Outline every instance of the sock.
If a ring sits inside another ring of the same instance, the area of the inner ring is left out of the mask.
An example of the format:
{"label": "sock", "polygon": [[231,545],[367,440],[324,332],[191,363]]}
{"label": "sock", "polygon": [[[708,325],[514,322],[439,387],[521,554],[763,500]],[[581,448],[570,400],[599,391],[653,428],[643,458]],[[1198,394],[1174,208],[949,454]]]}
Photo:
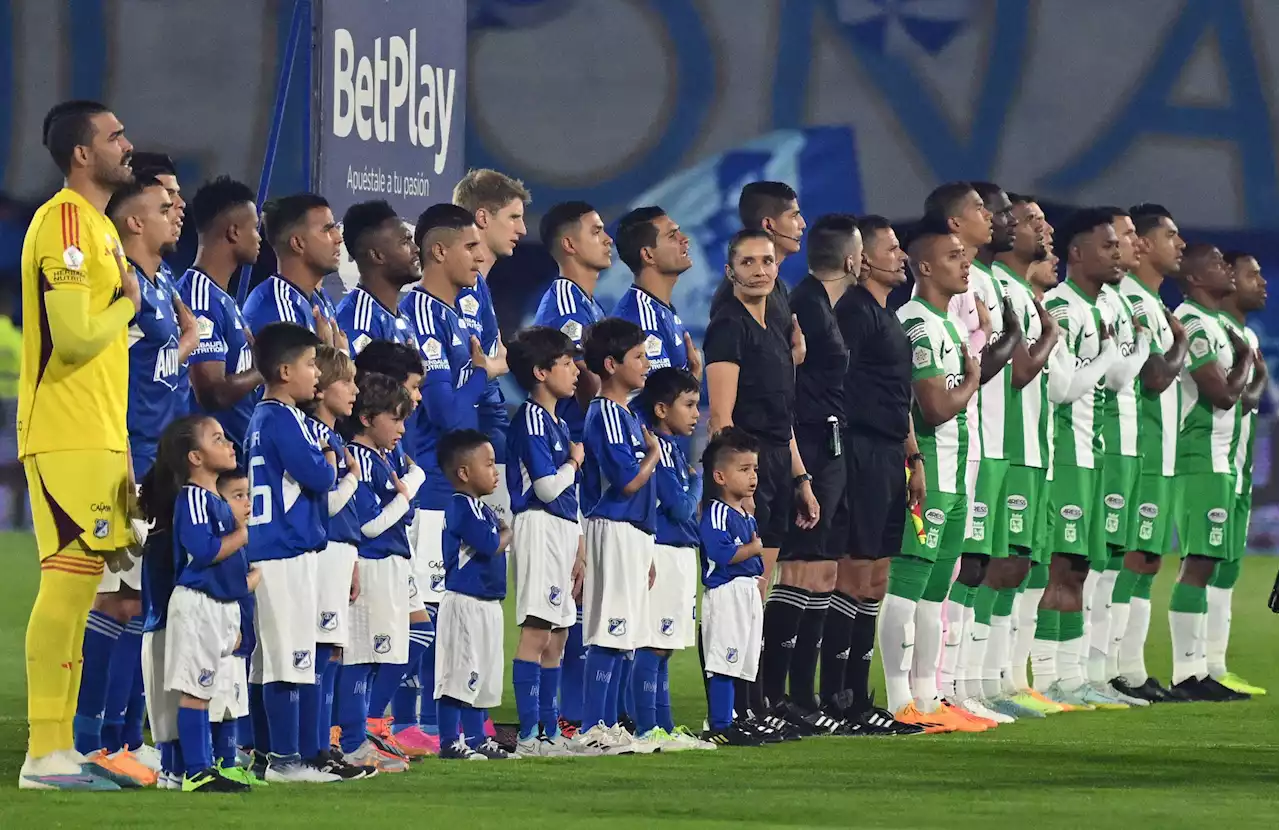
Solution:
{"label": "sock", "polygon": [[396,691],[405,677],[408,667],[408,663],[398,664],[383,663],[377,665],[373,671],[372,681],[369,685],[370,689],[368,710],[370,718],[378,719],[386,717],[388,707]]}
{"label": "sock", "polygon": [[100,611],[92,610],[88,613],[82,650],[83,656],[83,667],[74,722],[75,748],[83,754],[89,754],[103,747],[101,735],[110,661],[123,629],[123,625]]}
{"label": "sock", "polygon": [[319,714],[317,722],[317,745],[320,751],[327,751],[330,747],[330,735],[333,722],[336,680],[341,666],[340,661],[332,659],[332,653],[330,660],[324,664],[322,673],[318,673],[319,697]]}
{"label": "sock", "polygon": [[990,642],[990,627],[993,609],[996,598],[995,590],[986,586],[980,586],[973,591],[972,624],[967,644],[967,652],[961,652],[964,663],[962,692],[964,696],[979,699],[984,697],[983,683],[984,669]]}
{"label": "sock", "polygon": [[[391,700],[393,724],[393,731],[398,732],[418,724],[420,720],[420,703],[424,695],[431,696],[434,692],[434,643],[436,634],[434,620],[411,623],[409,631],[409,649],[404,678],[393,692]],[[423,685],[421,674],[429,649],[431,653],[432,670],[431,687]],[[421,709],[430,712],[435,708],[425,704]]]}
{"label": "sock", "polygon": [[1084,635],[1084,611],[1061,611],[1060,615],[1059,630],[1059,639],[1057,651],[1057,669],[1063,688],[1072,689],[1079,687],[1086,679],[1083,666],[1080,658],[1082,642]]}
{"label": "sock", "polygon": [[1114,587],[1119,571],[1110,568],[1102,572],[1095,587],[1093,603],[1090,612],[1090,620],[1087,651],[1086,673],[1090,683],[1106,683],[1110,678],[1106,670],[1107,655],[1111,644],[1110,617],[1114,604],[1113,597]]}
{"label": "sock", "polygon": [[649,649],[639,649],[635,653],[632,683],[635,706],[631,713],[635,723],[636,735],[645,735],[657,725],[656,704],[659,665],[662,659],[657,653]]}
{"label": "sock", "polygon": [[255,752],[264,756],[271,751],[270,736],[263,684],[255,683],[249,683],[249,701],[251,728],[253,733],[253,744]]}
{"label": "sock", "polygon": [[655,702],[655,713],[657,724],[670,734],[675,728],[671,704],[669,674],[670,655],[661,657],[658,673],[658,684]]}
{"label": "sock", "polygon": [[455,699],[448,697],[442,697],[436,702],[439,735],[442,748],[453,746],[460,739],[462,732],[462,711],[463,705]]}
{"label": "sock", "polygon": [[328,746],[327,735],[322,744],[320,740],[321,716],[322,669],[330,660],[333,648],[331,644],[321,643],[316,645],[315,654],[316,678],[313,683],[298,685],[298,720],[299,726],[298,751],[304,760],[316,758],[319,754],[321,746]]}
{"label": "sock", "polygon": [[1112,589],[1112,605],[1110,610],[1109,623],[1110,642],[1108,646],[1105,674],[1108,680],[1119,678],[1121,674],[1120,664],[1121,660],[1120,655],[1125,636],[1128,629],[1133,591],[1139,575],[1136,571],[1122,567],[1117,573],[1115,583]]}
{"label": "sock", "polygon": [[558,700],[562,670],[561,666],[549,667],[540,666],[538,717],[545,734],[550,737],[555,737],[560,734],[558,724],[559,719]]}
{"label": "sock", "polygon": [[912,690],[909,676],[915,651],[917,602],[889,593],[881,603],[881,622],[879,628],[879,643],[883,669],[885,677],[886,705],[889,711],[895,712],[912,703]]}
{"label": "sock", "polygon": [[[1233,589],[1211,586],[1206,589],[1207,608],[1206,633],[1205,642],[1208,674],[1212,677],[1217,678],[1227,674],[1226,658],[1229,640],[1231,619],[1231,606]],[[1237,563],[1223,563],[1219,567],[1224,565]]]}
{"label": "sock", "polygon": [[846,662],[844,687],[852,692],[855,705],[860,709],[864,708],[870,700],[869,675],[876,642],[876,626],[881,606],[880,602],[861,600],[855,600],[856,615],[852,621],[849,652]]}
{"label": "sock", "polygon": [[586,648],[583,642],[583,629],[580,610],[577,622],[568,630],[562,663],[560,690],[560,713],[566,720],[578,723],[582,722],[583,697],[586,657]]}
{"label": "sock", "polygon": [[[133,750],[142,746],[144,742],[143,728],[146,716],[146,700],[141,668],[141,654],[135,673],[134,681],[125,714],[123,740],[123,747]],[[139,647],[141,650],[141,639]]]}
{"label": "sock", "polygon": [[486,739],[484,724],[486,717],[483,710],[464,704],[461,708],[461,721],[462,731],[465,736],[466,743],[470,748],[475,749],[481,745]]}
{"label": "sock", "polygon": [[973,588],[957,582],[952,585],[947,599],[943,605],[945,625],[945,635],[938,679],[942,697],[957,698],[960,691],[957,684],[957,675],[960,664],[961,649],[968,635],[972,620],[971,612]]}
{"label": "sock", "polygon": [[775,584],[770,591],[765,607],[763,627],[763,650],[760,675],[763,681],[763,692],[767,705],[775,705],[785,698],[787,678],[797,641],[800,623],[811,596],[810,592],[794,586]]}
{"label": "sock", "polygon": [[733,722],[735,701],[735,679],[717,674],[712,674],[709,678],[710,701],[708,715],[709,724],[713,730],[721,730],[726,728]]}
{"label": "sock", "polygon": [[1206,589],[1180,582],[1176,582],[1172,592],[1168,611],[1173,659],[1172,683],[1177,684],[1189,678],[1201,676],[1208,670],[1201,671],[1199,656],[1201,649],[1200,639],[1202,618],[1206,614],[1207,604]]}
{"label": "sock", "polygon": [[340,749],[344,754],[356,751],[365,739],[367,714],[367,690],[373,665],[367,664],[348,664],[343,667],[336,697],[337,718],[341,731]]}
{"label": "sock", "polygon": [[[912,663],[911,672],[912,693],[917,704],[924,711],[934,711],[940,694],[938,673],[943,645],[943,603],[922,599],[916,603],[914,620],[915,630],[914,646],[911,650]],[[884,654],[882,660],[891,659]],[[885,642],[882,638],[882,650]]]}
{"label": "sock", "polygon": [[515,658],[512,663],[512,677],[515,703],[519,722],[520,738],[526,740],[537,737],[539,722],[540,686],[542,671],[539,663]]}
{"label": "sock", "polygon": [[621,661],[617,666],[617,670],[611,681],[609,693],[611,702],[617,702],[606,711],[613,714],[612,723],[620,723],[625,715],[632,715],[629,705],[633,700],[628,693],[631,686],[631,677],[634,667],[634,652],[624,652],[621,656]]}
{"label": "sock", "polygon": [[1036,632],[1039,607],[1044,592],[1043,588],[1024,587],[1016,598],[1013,617],[1014,626],[1011,661],[1012,665],[1012,683],[1015,691],[1031,688],[1028,672],[1028,665]]}
{"label": "sock", "polygon": [[423,651],[417,675],[418,683],[417,691],[420,698],[420,703],[418,715],[418,723],[423,732],[429,735],[438,735],[437,717],[438,708],[434,700],[436,669],[435,647],[434,637],[431,642]]}
{"label": "sock", "polygon": [[[73,724],[81,682],[82,650],[88,614],[101,579],[101,561],[82,565],[83,556],[67,553],[48,558],[41,563],[40,584],[26,630],[25,647],[28,699],[29,753],[37,758],[59,750],[73,748]],[[57,565],[65,560],[70,563],[65,570]]]}
{"label": "sock", "polygon": [[225,719],[219,723],[211,724],[213,761],[224,768],[235,767],[237,758],[237,740],[238,732],[236,719]]}
{"label": "sock", "polygon": [[252,717],[247,715],[237,719],[237,741],[239,746],[249,752],[254,749],[255,741],[252,724]]}
{"label": "sock", "polygon": [[183,756],[184,768],[184,775],[189,778],[213,766],[213,753],[208,710],[180,707],[177,713],[177,729]]}
{"label": "sock", "polygon": [[856,605],[857,601],[845,594],[838,592],[832,594],[822,636],[820,682],[820,694],[824,703],[829,703],[847,687],[846,680],[852,649],[853,630],[857,614]]}
{"label": "sock", "polygon": [[811,593],[808,603],[800,619],[788,674],[790,698],[807,711],[816,706],[814,685],[825,620],[832,596],[831,592]]}
{"label": "sock", "polygon": [[141,644],[143,617],[135,615],[125,626],[112,653],[108,671],[103,716],[102,745],[110,754],[120,750],[125,744],[125,723],[141,661]]}
{"label": "sock", "polygon": [[1151,609],[1150,600],[1139,596],[1135,593],[1129,604],[1129,617],[1119,649],[1118,661],[1119,675],[1128,683],[1135,686],[1144,684],[1149,676],[1145,664],[1145,645],[1150,625]]}
{"label": "sock", "polygon": [[299,718],[300,702],[300,685],[283,682],[263,683],[263,696],[270,739],[270,752],[278,756],[300,755],[300,722]]}
{"label": "sock", "polygon": [[767,709],[768,705],[767,700],[764,694],[764,684],[761,676],[758,673],[755,681],[747,681],[748,709],[754,713],[764,713]]}
{"label": "sock", "polygon": [[182,767],[176,762],[175,751],[177,745],[177,741],[165,741],[157,744],[157,748],[160,753],[162,771],[171,774],[182,774]]}
{"label": "sock", "polygon": [[[584,679],[584,697],[582,726],[587,730],[599,723],[605,723],[608,694],[615,670],[615,660],[621,657],[620,651],[599,646],[590,646],[586,654],[586,675]],[[611,720],[615,716],[611,711],[608,716]]]}
{"label": "sock", "polygon": [[1018,588],[993,589],[994,595],[989,624],[986,654],[982,666],[981,682],[982,696],[987,699],[994,699],[1013,693],[1011,657],[1013,636],[1012,625],[1012,612]]}
{"label": "sock", "polygon": [[1043,693],[1058,680],[1057,653],[1061,619],[1061,611],[1040,608],[1037,612],[1033,639],[1029,653],[1035,690]]}
{"label": "sock", "polygon": [[750,697],[750,682],[736,677],[733,681],[734,685],[735,718],[743,718],[747,717],[751,710]]}

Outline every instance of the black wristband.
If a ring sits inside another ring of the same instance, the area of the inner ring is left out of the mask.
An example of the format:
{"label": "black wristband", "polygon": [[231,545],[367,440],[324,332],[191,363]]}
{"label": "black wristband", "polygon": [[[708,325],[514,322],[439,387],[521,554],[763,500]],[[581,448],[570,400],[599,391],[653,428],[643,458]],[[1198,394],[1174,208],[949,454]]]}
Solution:
{"label": "black wristband", "polygon": [[793,486],[797,487],[806,482],[811,482],[813,478],[812,475],[806,472],[793,477]]}
{"label": "black wristband", "polygon": [[907,456],[907,460],[908,464],[913,464],[917,462],[924,464],[925,458],[921,453],[917,452]]}

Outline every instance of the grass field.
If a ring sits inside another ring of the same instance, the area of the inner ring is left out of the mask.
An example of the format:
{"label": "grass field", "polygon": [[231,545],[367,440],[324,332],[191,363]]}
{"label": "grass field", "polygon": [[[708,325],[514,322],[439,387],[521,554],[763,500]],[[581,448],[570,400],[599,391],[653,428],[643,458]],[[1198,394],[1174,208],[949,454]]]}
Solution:
{"label": "grass field", "polygon": [[[947,735],[900,739],[825,738],[772,747],[645,757],[525,760],[504,764],[447,764],[429,759],[405,774],[328,787],[278,786],[243,796],[191,796],[164,791],[74,795],[17,791],[15,781],[26,746],[23,635],[38,576],[31,540],[23,535],[0,535],[8,571],[0,587],[0,828],[31,828],[126,826],[132,828],[239,826],[301,827],[488,826],[565,828],[607,821],[613,826],[741,825],[912,828],[1147,828],[1212,827],[1230,829],[1277,826],[1277,699],[1277,620],[1264,604],[1276,571],[1276,559],[1248,559],[1235,600],[1232,667],[1273,694],[1246,703],[1165,705],[1139,711],[1070,714],[1006,726],[980,736]],[[696,655],[690,651],[673,662],[672,686],[676,717],[694,725],[704,717]],[[1148,664],[1167,680],[1170,656],[1165,611],[1171,575],[1165,572],[1157,584]],[[497,712],[498,720],[514,720],[510,705]]]}

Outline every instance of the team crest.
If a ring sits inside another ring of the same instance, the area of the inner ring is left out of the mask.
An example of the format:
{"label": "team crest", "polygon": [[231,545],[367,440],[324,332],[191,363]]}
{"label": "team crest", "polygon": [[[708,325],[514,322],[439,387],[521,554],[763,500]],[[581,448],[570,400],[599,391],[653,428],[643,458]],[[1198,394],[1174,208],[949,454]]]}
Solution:
{"label": "team crest", "polygon": [[553,585],[549,588],[548,595],[548,603],[554,607],[560,607],[562,603],[563,595],[562,589],[558,586]]}
{"label": "team crest", "polygon": [[469,676],[467,687],[469,691],[475,691],[478,685],[479,677],[478,672],[472,671]]}
{"label": "team crest", "polygon": [[312,667],[312,650],[297,650],[292,652],[292,663],[294,669],[302,670],[307,669]]}
{"label": "team crest", "polygon": [[674,632],[674,618],[662,618],[660,621],[660,633],[664,636],[672,636]]}
{"label": "team crest", "polygon": [[626,634],[626,622],[625,618],[609,618],[608,623],[608,634],[615,636],[622,636]]}
{"label": "team crest", "polygon": [[737,648],[730,647],[726,649],[726,661],[729,663],[736,663],[738,659],[739,653]]}
{"label": "team crest", "polygon": [[409,577],[409,595],[410,599],[417,597],[418,594],[418,590],[415,578],[411,574]]}
{"label": "team crest", "polygon": [[320,628],[325,631],[332,631],[336,629],[337,625],[337,613],[332,611],[321,611],[319,621]]}
{"label": "team crest", "polygon": [[241,685],[238,681],[237,683],[233,684],[233,697],[235,701],[239,702],[241,699],[242,689]]}
{"label": "team crest", "polygon": [[95,537],[99,539],[106,539],[110,532],[110,528],[109,521],[105,519],[96,519],[94,523],[94,528],[93,532]]}
{"label": "team crest", "polygon": [[471,296],[463,296],[458,303],[460,308],[465,315],[473,318],[477,313],[479,309],[479,304],[477,299]]}
{"label": "team crest", "polygon": [[440,592],[444,590],[444,583],[445,579],[444,575],[436,574],[432,574],[430,583],[432,592]]}
{"label": "team crest", "polygon": [[198,680],[200,686],[207,688],[213,685],[215,678],[215,674],[214,670],[208,669],[201,669],[199,673]]}
{"label": "team crest", "polygon": [[373,638],[373,651],[378,654],[384,654],[389,653],[391,645],[391,639],[390,635],[384,634],[376,634]]}

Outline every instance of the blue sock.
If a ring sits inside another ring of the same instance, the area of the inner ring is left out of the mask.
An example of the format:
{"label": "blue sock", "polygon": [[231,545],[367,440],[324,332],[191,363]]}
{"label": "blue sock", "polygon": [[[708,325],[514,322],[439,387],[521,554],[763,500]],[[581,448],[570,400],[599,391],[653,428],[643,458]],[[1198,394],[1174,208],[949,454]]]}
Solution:
{"label": "blue sock", "polygon": [[176,762],[175,749],[176,751],[177,741],[167,741],[158,743],[157,748],[160,752],[161,762],[161,770],[167,773],[180,773],[181,770]]}
{"label": "blue sock", "polygon": [[512,678],[521,739],[527,739],[537,736],[538,731],[540,696],[541,666],[536,662],[517,659],[512,662]]}
{"label": "blue sock", "polygon": [[213,756],[209,717],[207,709],[198,709],[179,707],[177,715],[177,726],[184,764],[183,771],[185,776],[191,777],[213,766]]}
{"label": "blue sock", "polygon": [[656,652],[648,649],[639,649],[635,653],[632,683],[635,706],[631,712],[635,722],[636,735],[644,735],[656,726],[656,701],[659,666],[661,658]]}
{"label": "blue sock", "polygon": [[658,685],[655,701],[655,715],[658,725],[670,734],[675,728],[671,705],[669,675],[670,654],[660,658],[657,681]]}
{"label": "blue sock", "polygon": [[[320,700],[323,680],[322,676],[324,667],[329,663],[333,648],[331,644],[319,643],[315,649],[315,682],[298,686],[298,708],[299,730],[298,750],[303,759],[312,759],[319,755],[321,744],[319,740],[321,716]],[[328,746],[327,735],[323,745]]]}
{"label": "blue sock", "polygon": [[405,676],[407,664],[384,664],[376,665],[370,685],[370,691],[368,711],[371,718],[384,718],[392,698]]}
{"label": "blue sock", "polygon": [[457,742],[462,732],[461,720],[462,716],[462,704],[455,699],[448,697],[442,697],[436,702],[438,727],[441,747],[451,746]]}
{"label": "blue sock", "polygon": [[136,749],[143,745],[144,741],[143,727],[146,715],[146,706],[145,689],[142,676],[140,659],[138,666],[125,717],[124,730],[124,746],[130,749]]}
{"label": "blue sock", "polygon": [[249,692],[250,724],[252,734],[252,745],[256,753],[264,755],[270,751],[270,733],[263,684],[249,683]]}
{"label": "blue sock", "polygon": [[[619,651],[599,646],[592,646],[587,650],[586,665],[586,675],[584,679],[584,701],[582,725],[585,729],[590,729],[600,722],[606,722],[606,717],[608,694],[614,672],[615,657],[621,656]],[[610,712],[609,719],[614,716]]]}
{"label": "blue sock", "polygon": [[438,712],[434,697],[435,687],[435,650],[434,643],[424,652],[418,675],[418,683],[422,698],[422,702],[419,711],[419,725],[423,732],[429,735],[438,735],[438,727],[437,722]]}
{"label": "blue sock", "polygon": [[84,754],[89,754],[103,747],[101,734],[109,667],[113,653],[124,626],[110,617],[96,610],[89,610],[82,649],[83,665],[76,713],[73,724],[75,749]]}
{"label": "blue sock", "polygon": [[300,754],[300,700],[302,688],[297,684],[282,682],[263,683],[263,697],[269,734],[270,753],[279,756],[295,756]]}
{"label": "blue sock", "polygon": [[366,690],[368,685],[372,666],[368,664],[351,664],[343,666],[336,698],[336,706],[338,723],[341,729],[341,748],[344,753],[354,752],[365,739],[366,730],[367,706]]}
{"label": "blue sock", "polygon": [[318,745],[322,752],[330,747],[330,731],[333,724],[335,692],[337,678],[341,665],[341,661],[332,659],[326,664],[320,682],[319,716],[317,733]]}
{"label": "blue sock", "polygon": [[425,652],[435,638],[434,622],[433,621],[411,623],[409,633],[409,650],[405,676],[400,685],[393,693],[392,701],[393,731],[398,732],[418,724],[420,703],[424,692],[419,677]]}
{"label": "blue sock", "polygon": [[539,719],[547,736],[554,737],[559,735],[558,721],[559,715],[557,704],[557,693],[560,687],[560,682],[562,671],[560,666],[552,668],[540,667],[539,696]]}
{"label": "blue sock", "polygon": [[583,722],[584,681],[586,669],[587,649],[583,642],[583,629],[580,610],[578,620],[568,631],[562,662],[560,693],[560,712],[567,721]]}
{"label": "blue sock", "polygon": [[708,719],[712,729],[723,729],[728,727],[733,719],[734,697],[734,678],[713,673],[709,679],[709,692]]}
{"label": "blue sock", "polygon": [[[618,678],[616,718],[615,723],[622,721],[624,715],[630,715],[634,720],[634,702],[631,679],[635,664],[635,652],[626,652],[622,656]],[[615,693],[611,687],[611,696]]]}
{"label": "blue sock", "polygon": [[253,750],[255,743],[255,738],[253,730],[253,720],[251,716],[245,716],[237,719],[237,742],[239,746],[248,750]]}
{"label": "blue sock", "polygon": [[461,719],[462,731],[465,735],[467,745],[474,749],[485,741],[484,724],[485,719],[484,710],[469,706],[463,705],[461,709]]}
{"label": "blue sock", "polygon": [[222,767],[227,768],[235,766],[237,757],[237,721],[230,719],[211,725],[212,739],[212,749],[214,760],[219,763]]}
{"label": "blue sock", "polygon": [[125,746],[125,723],[136,678],[140,672],[142,627],[144,619],[141,615],[131,618],[118,638],[108,669],[103,721],[102,744],[109,752],[115,752]]}
{"label": "blue sock", "polygon": [[632,661],[628,660],[626,652],[618,652],[613,661],[605,708],[606,725],[612,726],[620,722],[619,714],[623,696],[621,692],[623,672],[631,667]]}

